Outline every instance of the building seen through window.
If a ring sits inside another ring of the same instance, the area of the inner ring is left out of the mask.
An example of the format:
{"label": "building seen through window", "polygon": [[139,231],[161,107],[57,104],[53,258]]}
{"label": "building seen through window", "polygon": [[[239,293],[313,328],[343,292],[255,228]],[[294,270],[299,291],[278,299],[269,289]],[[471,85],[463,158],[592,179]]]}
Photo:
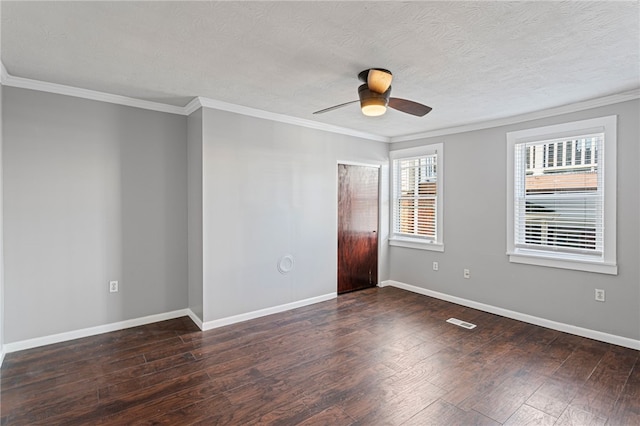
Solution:
{"label": "building seen through window", "polygon": [[603,134],[592,134],[572,138],[519,144],[516,148],[516,157],[521,159],[520,163],[521,179],[516,185],[517,202],[516,207],[516,217],[524,219],[515,230],[522,232],[520,242],[523,246],[560,247],[567,251],[590,252],[602,252],[602,237],[598,224],[602,220],[601,215],[603,201],[602,178],[599,161]]}

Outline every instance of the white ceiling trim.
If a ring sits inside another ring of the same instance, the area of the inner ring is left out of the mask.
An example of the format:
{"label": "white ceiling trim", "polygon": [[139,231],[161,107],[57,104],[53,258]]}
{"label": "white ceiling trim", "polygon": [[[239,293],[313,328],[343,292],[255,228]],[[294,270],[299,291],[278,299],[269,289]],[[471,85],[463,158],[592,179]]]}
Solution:
{"label": "white ceiling trim", "polygon": [[309,128],[357,137],[380,142],[390,142],[391,138],[388,137],[327,124],[276,113],[266,111],[207,98],[201,97],[197,97],[188,104],[185,108],[185,112],[190,113],[202,107],[226,111],[263,119]]}
{"label": "white ceiling trim", "polygon": [[58,84],[13,76],[8,73],[3,84],[7,86],[58,94],[121,105],[156,111],[184,115],[184,108],[176,106],[132,98],[123,96]]}
{"label": "white ceiling trim", "polygon": [[581,102],[524,114],[500,119],[441,129],[420,133],[389,138],[391,143],[408,141],[473,131],[503,126],[570,113],[577,112],[598,107],[619,103],[631,100],[640,99],[640,88],[600,98],[593,99]]}
{"label": "white ceiling trim", "polygon": [[388,137],[285,115],[202,97],[196,97],[184,107],[171,105],[102,92],[53,83],[13,76],[8,73],[3,63],[0,61],[0,83],[6,86],[41,91],[150,110],[181,115],[189,115],[199,108],[204,107],[221,110],[273,121],[376,141],[391,143],[409,141],[491,128],[519,123],[604,106],[636,99],[640,99],[640,88],[604,97],[535,112],[518,115],[501,119],[482,122],[395,137]]}
{"label": "white ceiling trim", "polygon": [[199,109],[203,106],[199,98],[200,97],[194,97],[184,108],[184,114],[188,116]]}
{"label": "white ceiling trim", "polygon": [[358,137],[381,142],[389,142],[391,138],[350,129],[284,115],[201,97],[197,97],[183,107],[148,101],[129,97],[53,83],[13,76],[8,73],[2,63],[2,84],[7,86],[58,94],[121,105],[162,112],[183,115],[189,115],[200,107],[204,107],[232,112],[244,115],[335,133]]}

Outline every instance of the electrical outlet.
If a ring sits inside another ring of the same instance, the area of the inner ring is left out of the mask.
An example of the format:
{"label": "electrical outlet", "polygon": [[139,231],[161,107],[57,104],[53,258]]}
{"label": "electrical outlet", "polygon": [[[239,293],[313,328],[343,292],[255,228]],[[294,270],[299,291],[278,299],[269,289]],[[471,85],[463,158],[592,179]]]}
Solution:
{"label": "electrical outlet", "polygon": [[434,271],[438,271],[439,267],[438,262],[435,262],[434,260],[433,265],[433,269]]}
{"label": "electrical outlet", "polygon": [[109,284],[109,291],[113,293],[114,292],[118,292],[119,290],[119,288],[118,281],[110,281]]}
{"label": "electrical outlet", "polygon": [[463,275],[465,279],[469,279],[470,277],[470,270],[468,269],[464,269],[463,271]]}
{"label": "electrical outlet", "polygon": [[595,300],[597,301],[604,302],[605,300],[605,290],[603,289],[595,289]]}

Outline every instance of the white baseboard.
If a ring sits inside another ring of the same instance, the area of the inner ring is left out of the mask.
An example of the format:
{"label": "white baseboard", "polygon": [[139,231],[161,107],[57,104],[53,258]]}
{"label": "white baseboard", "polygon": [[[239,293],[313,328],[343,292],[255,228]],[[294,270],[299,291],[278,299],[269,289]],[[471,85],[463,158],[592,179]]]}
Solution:
{"label": "white baseboard", "polygon": [[201,318],[197,315],[190,309],[187,309],[187,314],[193,322],[197,325],[200,330],[203,330],[203,322]]}
{"label": "white baseboard", "polygon": [[204,331],[237,323],[265,316],[286,311],[305,306],[334,299],[338,296],[336,292],[324,295],[272,307],[258,310],[246,313],[205,322],[201,328]]}
{"label": "white baseboard", "polygon": [[183,309],[164,313],[151,315],[139,318],[82,329],[46,336],[14,342],[4,344],[4,353],[9,353],[32,348],[76,339],[105,333],[129,328],[184,316],[188,316],[192,318],[192,312],[188,309]]}
{"label": "white baseboard", "polygon": [[633,339],[562,323],[534,316],[465,299],[434,291],[392,280],[380,282],[379,287],[391,286],[435,298],[487,312],[547,328],[617,345],[637,350],[640,350],[640,340]]}
{"label": "white baseboard", "polygon": [[27,349],[48,345],[125,329],[184,316],[188,316],[202,331],[207,330],[293,309],[300,307],[333,299],[337,297],[336,293],[328,294],[273,307],[225,318],[204,322],[190,309],[185,309],[128,320],[46,336],[9,343],[5,343],[0,352],[0,367],[4,358],[5,354]]}

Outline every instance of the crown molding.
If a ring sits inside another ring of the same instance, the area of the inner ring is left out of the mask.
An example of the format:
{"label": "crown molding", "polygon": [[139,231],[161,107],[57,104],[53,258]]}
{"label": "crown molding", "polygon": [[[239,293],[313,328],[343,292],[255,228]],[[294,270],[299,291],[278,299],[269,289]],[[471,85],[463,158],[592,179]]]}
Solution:
{"label": "crown molding", "polygon": [[640,88],[600,98],[505,118],[468,124],[401,136],[389,137],[285,115],[202,97],[196,97],[183,107],[133,98],[59,84],[13,76],[7,72],[4,65],[0,60],[0,84],[12,87],[41,91],[150,110],[187,116],[202,107],[226,111],[249,116],[324,131],[376,141],[390,143],[410,141],[434,137],[480,130],[508,125],[575,112],[632,100],[640,99]]}
{"label": "crown molding", "polygon": [[414,134],[394,137],[389,138],[391,143],[398,142],[412,141],[427,138],[461,133],[486,129],[515,124],[523,122],[571,113],[633,100],[640,99],[640,88],[604,97],[592,99],[585,101],[566,105],[554,108],[542,110],[501,119],[472,123],[460,126],[446,128]]}
{"label": "crown molding", "polygon": [[199,97],[194,97],[188,104],[184,106],[184,114],[188,116],[199,109],[203,106],[201,102]]}
{"label": "crown molding", "polygon": [[220,110],[282,123],[295,125],[308,128],[357,137],[370,140],[382,142],[390,142],[391,138],[388,137],[327,124],[314,121],[266,111],[202,97],[197,97],[185,106],[185,112],[189,114],[201,107],[203,107]]}
{"label": "crown molding", "polygon": [[183,115],[189,115],[199,108],[204,107],[236,113],[240,114],[329,132],[342,134],[382,142],[389,142],[391,138],[374,134],[289,116],[202,97],[195,98],[183,107],[149,101],[64,85],[9,75],[2,64],[2,84],[8,86],[76,97],[155,111]]}
{"label": "crown molding", "polygon": [[[121,105],[150,110],[168,113],[184,115],[184,109],[183,107],[143,100],[117,95],[59,84],[13,76],[7,73],[4,79],[3,84],[7,86],[58,94],[86,99]],[[3,73],[5,72],[3,66]]]}

